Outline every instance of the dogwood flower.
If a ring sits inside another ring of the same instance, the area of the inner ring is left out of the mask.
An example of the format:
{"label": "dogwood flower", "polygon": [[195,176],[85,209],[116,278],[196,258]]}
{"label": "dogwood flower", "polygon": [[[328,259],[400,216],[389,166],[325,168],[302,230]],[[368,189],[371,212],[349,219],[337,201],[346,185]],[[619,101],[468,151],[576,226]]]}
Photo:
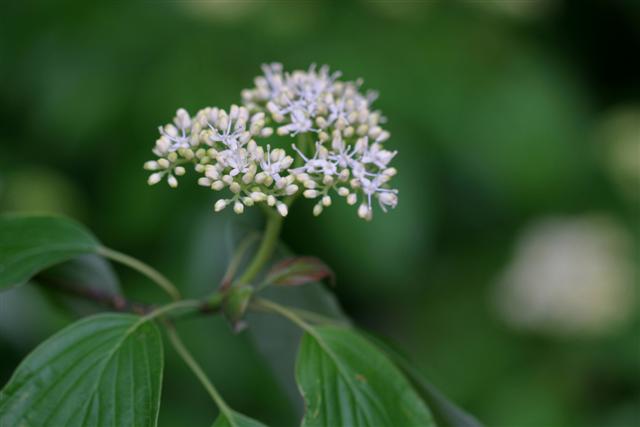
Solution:
{"label": "dogwood flower", "polygon": [[[379,111],[372,110],[371,105],[377,96],[375,92],[360,92],[361,81],[340,81],[340,72],[331,72],[327,65],[286,73],[280,63],[262,65],[263,75],[254,79],[254,87],[241,91],[243,106],[232,105],[228,110],[208,106],[192,116],[184,109],[178,109],[172,123],[159,127],[160,135],[152,152],[159,158],[145,163],[145,168],[153,172],[148,179],[150,186],[166,179],[170,187],[178,187],[178,177],[185,174],[184,164],[193,164],[196,172],[201,174],[198,183],[215,191],[229,190],[230,195],[215,202],[214,211],[220,211],[231,205],[235,213],[242,214],[246,206],[263,203],[286,217],[291,197],[301,194],[307,198],[318,200],[312,212],[317,215],[332,204],[332,195],[344,196],[348,204],[355,205],[359,199],[358,216],[371,220],[375,199],[383,211],[397,207],[398,191],[390,187],[389,182],[397,171],[389,165],[397,153],[382,147],[391,134],[381,127],[385,120]],[[286,143],[283,138],[298,137],[295,144]],[[289,154],[284,147],[293,148]]]}

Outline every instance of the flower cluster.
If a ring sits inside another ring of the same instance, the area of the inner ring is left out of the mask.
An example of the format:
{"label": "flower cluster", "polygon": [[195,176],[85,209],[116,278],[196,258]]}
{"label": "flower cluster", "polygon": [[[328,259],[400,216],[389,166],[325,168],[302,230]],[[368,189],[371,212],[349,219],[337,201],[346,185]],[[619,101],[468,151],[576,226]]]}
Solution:
{"label": "flower cluster", "polygon": [[[263,66],[264,75],[255,78],[255,86],[242,92],[243,106],[233,105],[228,111],[214,107],[205,108],[192,116],[184,109],[179,109],[172,123],[159,128],[160,136],[153,150],[158,159],[146,163],[145,168],[153,172],[147,181],[153,185],[165,178],[171,187],[179,185],[176,177],[185,174],[184,164],[195,164],[195,170],[203,175],[197,183],[217,191],[229,189],[230,197],[219,199],[214,205],[217,212],[232,204],[235,213],[242,213],[245,207],[264,202],[286,217],[288,202],[299,193],[310,199],[317,199],[313,212],[316,216],[332,203],[332,195],[337,194],[346,198],[348,205],[359,203],[358,216],[368,220],[372,218],[372,204],[376,199],[383,211],[397,206],[397,190],[389,187],[389,181],[396,173],[396,169],[388,165],[397,152],[384,149],[383,144],[391,135],[380,126],[385,121],[379,111],[371,111],[371,105],[377,96],[372,91],[364,94],[359,91],[361,83],[339,81],[340,72],[330,73],[328,66],[284,73],[282,65],[275,63]],[[275,148],[285,137],[297,137],[297,143],[291,144],[292,151],[289,155],[283,148]]]}

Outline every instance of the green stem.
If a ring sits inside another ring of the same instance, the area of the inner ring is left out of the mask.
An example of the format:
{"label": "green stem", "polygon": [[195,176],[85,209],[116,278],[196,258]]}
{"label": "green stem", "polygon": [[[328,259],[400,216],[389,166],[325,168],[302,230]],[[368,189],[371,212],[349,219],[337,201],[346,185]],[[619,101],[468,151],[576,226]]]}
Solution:
{"label": "green stem", "polygon": [[281,305],[269,300],[265,299],[257,299],[252,302],[253,307],[263,309],[269,312],[272,312],[280,315],[288,319],[301,328],[306,331],[312,334],[315,334],[315,332],[310,324],[303,320],[301,316],[292,310],[287,307]]}
{"label": "green stem", "polygon": [[227,419],[232,420],[233,416],[231,409],[226,403],[200,366],[187,349],[172,325],[168,325],[166,329],[171,343],[177,352],[192,371],[204,387],[220,410],[224,414]]}
{"label": "green stem", "polygon": [[271,257],[278,243],[278,238],[282,225],[283,217],[276,213],[273,212],[267,215],[267,221],[265,231],[259,248],[250,264],[242,275],[238,280],[238,285],[249,284],[254,279]]}
{"label": "green stem", "polygon": [[[253,281],[258,274],[271,257],[277,245],[279,234],[282,226],[283,218],[273,208],[266,208],[267,222],[263,238],[260,246],[256,254],[250,264],[237,282],[238,285],[245,285]],[[298,138],[299,147],[303,152],[308,151],[311,140],[305,135],[300,134]],[[289,207],[300,192],[285,198],[285,204]],[[302,159],[298,157],[295,164],[299,165]]]}
{"label": "green stem", "polygon": [[244,257],[249,249],[259,237],[259,233],[252,233],[243,240],[240,244],[238,248],[235,252],[227,268],[227,270],[221,282],[220,288],[223,290],[229,287],[237,271],[241,264]]}
{"label": "green stem", "polygon": [[259,310],[263,310],[269,312],[281,313],[286,310],[291,315],[296,316],[305,321],[310,322],[315,324],[319,324],[349,327],[352,325],[346,320],[332,318],[328,316],[311,311],[306,310],[289,306],[282,306],[270,300],[258,298],[251,303],[251,307]]}
{"label": "green stem", "polygon": [[150,279],[159,286],[174,300],[179,300],[181,297],[180,293],[172,282],[159,272],[150,266],[135,258],[120,252],[102,246],[97,249],[98,254],[127,266],[139,272]]}
{"label": "green stem", "polygon": [[148,314],[141,318],[141,322],[146,322],[156,318],[174,310],[191,308],[200,309],[202,306],[202,302],[195,300],[181,300],[160,307],[154,310]]}

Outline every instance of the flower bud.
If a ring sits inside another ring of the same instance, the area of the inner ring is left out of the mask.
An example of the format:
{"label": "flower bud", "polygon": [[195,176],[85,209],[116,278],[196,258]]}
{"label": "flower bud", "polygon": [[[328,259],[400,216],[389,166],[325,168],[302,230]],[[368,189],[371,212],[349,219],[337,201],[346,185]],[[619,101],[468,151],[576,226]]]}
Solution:
{"label": "flower bud", "polygon": [[162,178],[162,173],[154,173],[149,176],[148,181],[147,181],[149,185],[154,185],[158,183]]}
{"label": "flower bud", "polygon": [[221,199],[220,199],[215,203],[214,208],[215,212],[219,212],[223,210],[227,205],[228,204],[227,200]]}
{"label": "flower bud", "polygon": [[152,170],[157,170],[159,167],[158,163],[155,161],[148,161],[144,163],[144,169],[154,171]]}
{"label": "flower bud", "polygon": [[372,216],[372,212],[370,207],[366,204],[365,205],[364,203],[359,206],[358,211],[358,216],[363,219],[368,220],[366,221],[371,220]]}
{"label": "flower bud", "polygon": [[266,200],[267,198],[266,194],[259,192],[255,191],[257,192],[252,192],[250,195],[251,199],[256,202],[261,202]]}
{"label": "flower bud", "polygon": [[288,185],[285,190],[286,195],[291,195],[295,194],[298,190],[298,186],[294,184],[290,184],[292,185]]}
{"label": "flower bud", "polygon": [[278,202],[276,205],[277,210],[282,217],[286,217],[288,213],[288,209],[286,205],[287,204],[281,203],[283,202]]}
{"label": "flower bud", "polygon": [[241,190],[241,186],[235,181],[231,183],[229,187],[230,191],[234,193],[235,194],[239,193]]}

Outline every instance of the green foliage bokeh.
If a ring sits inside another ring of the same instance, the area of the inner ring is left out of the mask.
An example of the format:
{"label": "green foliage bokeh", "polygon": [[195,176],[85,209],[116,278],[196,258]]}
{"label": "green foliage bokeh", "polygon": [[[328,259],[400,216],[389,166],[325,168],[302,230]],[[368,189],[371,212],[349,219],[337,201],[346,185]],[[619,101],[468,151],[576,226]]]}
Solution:
{"label": "green foliage bokeh", "polygon": [[[640,108],[639,69],[589,33],[608,34],[626,54],[640,51],[640,8],[632,2],[556,2],[548,0],[528,2],[530,9],[500,7],[500,2],[180,2],[144,1],[99,3],[68,1],[7,3],[0,18],[0,211],[64,212],[87,224],[105,244],[139,256],[174,279],[186,295],[201,295],[221,279],[232,241],[259,223],[259,212],[213,214],[213,195],[185,178],[176,192],[161,186],[148,188],[142,163],[149,158],[157,126],[168,121],[179,106],[191,109],[239,102],[237,94],[253,80],[263,62],[280,61],[288,68],[306,68],[310,63],[329,64],[349,79],[364,78],[365,86],[381,92],[376,105],[386,114],[392,137],[387,146],[399,150],[397,161],[400,204],[396,210],[364,224],[351,208],[337,203],[316,219],[308,206],[293,208],[282,238],[296,254],[320,256],[336,273],[338,297],[356,322],[399,343],[437,387],[488,425],[508,426],[628,426],[639,417],[638,320],[598,338],[555,338],[513,330],[497,317],[491,299],[494,281],[507,263],[520,230],[537,217],[603,212],[615,217],[638,237],[637,202],[618,189],[599,153],[606,149],[595,132],[608,113],[620,107]],[[272,425],[293,424],[299,419],[279,385],[246,336],[235,337],[220,318],[185,321],[183,336],[233,406]],[[29,287],[0,298],[0,311],[13,313],[0,321],[0,384],[4,384],[20,359],[37,343],[73,319],[45,297],[34,306],[22,293],[34,293]],[[208,425],[216,411],[176,356],[168,353],[160,425]],[[159,296],[139,275],[121,269],[123,290],[133,297]],[[8,333],[26,326],[24,335]]]}

